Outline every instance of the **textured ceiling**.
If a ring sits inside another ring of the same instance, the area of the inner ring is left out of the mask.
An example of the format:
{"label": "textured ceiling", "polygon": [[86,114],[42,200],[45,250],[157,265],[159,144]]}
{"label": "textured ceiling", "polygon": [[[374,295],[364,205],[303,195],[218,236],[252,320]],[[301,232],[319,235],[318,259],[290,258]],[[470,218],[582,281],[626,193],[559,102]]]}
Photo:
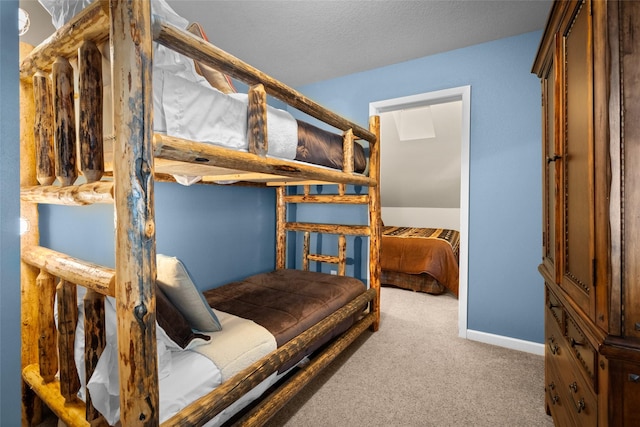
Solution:
{"label": "textured ceiling", "polygon": [[[289,85],[298,86],[497,39],[543,29],[551,2],[547,0],[502,0],[498,1],[470,0],[461,1],[349,0],[342,1],[294,0],[233,1],[229,0],[168,0],[169,4],[181,15],[189,20],[201,23],[213,43],[255,67]],[[35,0],[21,0],[20,5],[32,13],[32,29],[22,40],[36,44],[52,31],[49,18]]]}

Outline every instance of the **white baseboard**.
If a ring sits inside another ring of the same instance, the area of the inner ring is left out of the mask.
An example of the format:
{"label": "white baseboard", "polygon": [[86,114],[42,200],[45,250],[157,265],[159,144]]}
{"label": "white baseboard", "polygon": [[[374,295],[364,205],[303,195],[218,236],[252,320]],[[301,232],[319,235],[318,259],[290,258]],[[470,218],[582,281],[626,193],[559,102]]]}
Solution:
{"label": "white baseboard", "polygon": [[466,332],[466,338],[472,340],[498,346],[534,354],[544,356],[545,348],[543,344],[507,337],[468,329]]}

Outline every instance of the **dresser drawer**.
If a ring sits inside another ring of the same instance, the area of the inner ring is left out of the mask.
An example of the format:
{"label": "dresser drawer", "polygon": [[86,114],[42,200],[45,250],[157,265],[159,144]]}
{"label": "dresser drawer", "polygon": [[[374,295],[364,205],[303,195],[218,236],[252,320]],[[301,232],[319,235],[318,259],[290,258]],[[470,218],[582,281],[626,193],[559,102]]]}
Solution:
{"label": "dresser drawer", "polygon": [[584,380],[581,374],[578,373],[574,370],[559,373],[561,377],[560,395],[565,396],[566,404],[570,409],[567,411],[571,414],[576,426],[582,427],[597,426],[598,422],[597,411],[598,410],[596,397],[594,393]]}
{"label": "dresser drawer", "polygon": [[549,311],[553,318],[562,330],[564,329],[563,308],[557,297],[552,293],[548,287],[545,287],[546,292],[546,296],[545,300],[547,309]]}
{"label": "dresser drawer", "polygon": [[[546,401],[557,426],[597,426],[597,400],[591,382],[585,378],[582,367],[575,362],[574,349],[555,318],[554,312],[547,306],[545,313],[545,379]],[[564,318],[569,319],[563,313]]]}
{"label": "dresser drawer", "polygon": [[594,390],[597,390],[596,377],[597,379],[597,352],[591,345],[586,338],[584,334],[575,322],[570,316],[566,316],[566,339],[570,349],[578,363],[577,364]]}
{"label": "dresser drawer", "polygon": [[573,420],[570,416],[571,407],[566,399],[565,393],[561,393],[562,382],[557,372],[554,364],[547,360],[545,363],[545,399],[547,408],[553,419],[556,426],[569,426],[573,424]]}

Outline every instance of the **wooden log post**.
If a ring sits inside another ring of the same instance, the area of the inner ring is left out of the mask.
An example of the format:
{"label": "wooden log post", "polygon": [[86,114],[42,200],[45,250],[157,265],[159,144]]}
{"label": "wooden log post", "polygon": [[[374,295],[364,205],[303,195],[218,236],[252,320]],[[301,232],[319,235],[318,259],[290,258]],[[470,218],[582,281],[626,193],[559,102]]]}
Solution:
{"label": "wooden log post", "polygon": [[74,90],[73,70],[68,60],[59,56],[54,63],[52,68],[53,86],[53,101],[55,128],[54,135],[55,173],[61,185],[64,186],[72,185],[75,181],[77,177],[76,162],[76,149],[75,142],[76,138],[75,127]]}
{"label": "wooden log post", "polygon": [[346,274],[346,264],[347,258],[346,253],[347,253],[346,249],[347,249],[346,237],[344,234],[340,234],[338,240],[338,275],[343,276]]}
{"label": "wooden log post", "polygon": [[159,422],[159,400],[156,337],[155,288],[156,269],[152,132],[153,128],[152,112],[153,106],[151,81],[152,63],[152,43],[150,1],[138,1],[110,0],[111,33],[110,43],[114,115],[114,164],[116,235],[115,247],[116,283],[116,310],[118,330],[118,349],[121,421],[123,426],[157,426]]}
{"label": "wooden log post", "polygon": [[279,186],[276,190],[276,269],[282,269],[286,268],[286,252],[287,232],[285,228],[286,220],[287,204],[285,200],[286,192],[286,186]]}
{"label": "wooden log post", "polygon": [[37,278],[37,285],[39,292],[40,309],[39,314],[39,335],[38,339],[39,357],[39,364],[40,374],[46,383],[53,381],[58,369],[57,334],[54,319],[54,304],[56,292],[55,277],[42,269]]}
{"label": "wooden log post", "polygon": [[308,232],[304,232],[303,247],[303,253],[302,257],[303,267],[302,265],[303,270],[307,271],[309,270],[309,266],[310,244],[310,233]]}
{"label": "wooden log post", "polygon": [[[39,326],[38,322],[39,302],[39,293],[37,287],[37,277],[40,270],[21,261],[20,272],[21,300],[21,369],[38,362],[38,340]],[[35,119],[35,107],[33,87],[33,80],[29,74],[26,78],[20,80],[20,187],[38,185],[36,169],[35,136],[33,130]],[[20,238],[21,250],[33,245],[39,245],[39,218],[37,205],[20,201],[20,216],[28,226]],[[22,385],[22,425],[36,425],[41,421],[42,411],[42,402],[23,380]],[[33,46],[20,42],[20,56],[23,60],[31,53]]]}
{"label": "wooden log post", "polygon": [[[84,306],[85,354],[85,376],[86,382],[92,376],[101,355],[106,345],[105,314],[105,300],[103,295],[95,291],[88,289],[83,300]],[[86,419],[93,425],[101,423],[103,418],[101,414],[95,409],[92,403],[90,394],[86,392]]]}
{"label": "wooden log post", "polygon": [[76,285],[66,281],[62,280],[58,284],[56,292],[58,303],[58,344],[59,360],[60,382],[60,391],[66,402],[71,402],[76,400],[80,384],[74,357],[74,352],[75,332],[77,324],[77,294]]}
{"label": "wooden log post", "polygon": [[53,137],[53,112],[50,80],[46,74],[39,70],[33,77],[33,85],[35,109],[35,119],[34,128],[35,140],[37,180],[42,185],[51,185],[55,180],[54,152]]}
{"label": "wooden log post", "polygon": [[343,171],[346,173],[353,173],[354,169],[354,135],[352,129],[347,129],[343,134]]}
{"label": "wooden log post", "polygon": [[369,286],[376,290],[376,296],[372,302],[370,308],[376,315],[376,319],[371,327],[373,331],[378,331],[380,320],[380,282],[381,268],[379,258],[381,235],[381,222],[380,187],[379,183],[380,175],[380,120],[379,116],[371,116],[369,122],[369,130],[376,136],[375,140],[370,141],[370,165],[369,170],[370,178],[378,184],[374,186],[369,186],[369,199],[370,251],[369,256],[370,260],[369,265],[370,281]]}
{"label": "wooden log post", "polygon": [[262,84],[257,84],[250,87],[248,94],[248,148],[249,152],[260,156],[266,156],[268,149],[267,114],[267,99],[266,92]]}
{"label": "wooden log post", "polygon": [[95,43],[91,41],[84,41],[79,50],[79,101],[80,109],[79,136],[80,158],[80,168],[88,183],[99,181],[104,172],[103,131],[102,56]]}

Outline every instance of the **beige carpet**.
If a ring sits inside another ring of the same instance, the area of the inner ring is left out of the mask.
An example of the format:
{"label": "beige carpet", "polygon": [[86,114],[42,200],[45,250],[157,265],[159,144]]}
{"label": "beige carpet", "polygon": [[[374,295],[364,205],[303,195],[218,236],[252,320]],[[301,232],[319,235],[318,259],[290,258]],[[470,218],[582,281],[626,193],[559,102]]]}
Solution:
{"label": "beige carpet", "polygon": [[266,426],[272,427],[281,426],[368,426],[554,426],[544,409],[544,376],[543,357],[462,339],[457,337],[457,319],[458,301],[450,295],[433,296],[394,288],[384,287],[381,299],[382,313],[380,330],[375,333],[366,332],[351,347],[285,406]]}

